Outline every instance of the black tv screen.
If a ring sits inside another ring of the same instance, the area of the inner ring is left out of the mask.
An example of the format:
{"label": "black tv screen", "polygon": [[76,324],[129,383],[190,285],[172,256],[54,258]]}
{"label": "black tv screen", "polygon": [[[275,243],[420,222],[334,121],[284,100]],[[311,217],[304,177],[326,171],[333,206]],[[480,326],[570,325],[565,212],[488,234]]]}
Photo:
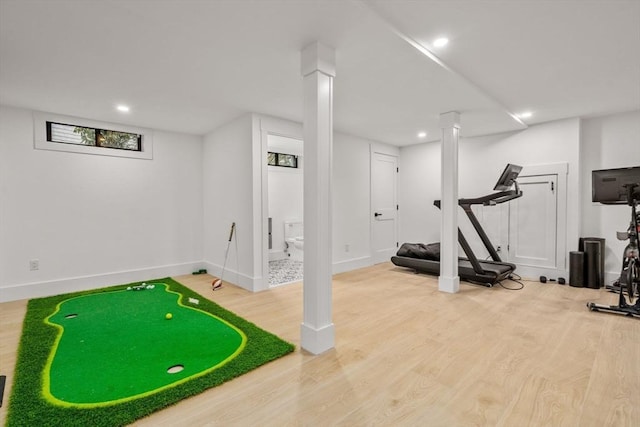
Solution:
{"label": "black tv screen", "polygon": [[501,175],[494,188],[495,191],[507,191],[511,188],[522,169],[522,167],[517,165],[511,164],[507,164],[507,165]]}
{"label": "black tv screen", "polygon": [[640,166],[636,167],[632,167],[613,169],[597,170],[592,171],[592,201],[604,204],[627,204],[627,187],[624,185],[633,184],[639,185],[635,189],[636,198],[640,193]]}

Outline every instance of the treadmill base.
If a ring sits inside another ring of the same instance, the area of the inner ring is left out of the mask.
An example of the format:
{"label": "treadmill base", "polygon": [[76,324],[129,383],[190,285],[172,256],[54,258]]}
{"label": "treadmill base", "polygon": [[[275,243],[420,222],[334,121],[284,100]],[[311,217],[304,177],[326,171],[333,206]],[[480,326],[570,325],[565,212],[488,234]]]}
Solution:
{"label": "treadmill base", "polygon": [[[460,257],[458,272],[460,279],[474,284],[490,287],[501,281],[509,278],[515,269],[515,265],[507,263],[499,263],[491,261],[482,261],[482,265],[485,271],[481,274],[476,273],[468,260]],[[440,271],[440,265],[439,261],[428,260],[416,258],[398,256],[394,256],[390,259],[394,265],[412,269],[419,273],[424,273],[432,275],[439,275]]]}

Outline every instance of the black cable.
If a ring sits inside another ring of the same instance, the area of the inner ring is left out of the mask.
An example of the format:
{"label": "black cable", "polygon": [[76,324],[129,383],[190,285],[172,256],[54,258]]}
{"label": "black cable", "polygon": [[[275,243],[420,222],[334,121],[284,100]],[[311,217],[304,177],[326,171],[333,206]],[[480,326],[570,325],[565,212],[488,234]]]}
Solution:
{"label": "black cable", "polygon": [[[504,285],[503,285],[502,281],[499,281],[498,284],[502,287],[507,290],[515,290],[513,291],[522,290],[524,287],[524,283],[516,279],[512,278],[512,276],[510,276],[507,280],[513,281],[514,282],[520,284],[520,287],[514,288],[508,287]],[[521,279],[519,275],[518,277],[520,279]]]}

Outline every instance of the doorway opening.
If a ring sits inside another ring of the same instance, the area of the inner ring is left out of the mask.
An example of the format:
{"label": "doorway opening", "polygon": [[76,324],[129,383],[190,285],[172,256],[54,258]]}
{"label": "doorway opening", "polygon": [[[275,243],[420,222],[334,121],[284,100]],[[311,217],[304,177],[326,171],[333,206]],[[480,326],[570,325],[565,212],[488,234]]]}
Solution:
{"label": "doorway opening", "polygon": [[303,206],[304,171],[303,150],[303,143],[300,139],[279,135],[267,134],[267,194],[268,204],[267,208],[268,226],[268,287],[274,287],[303,280],[304,239]]}

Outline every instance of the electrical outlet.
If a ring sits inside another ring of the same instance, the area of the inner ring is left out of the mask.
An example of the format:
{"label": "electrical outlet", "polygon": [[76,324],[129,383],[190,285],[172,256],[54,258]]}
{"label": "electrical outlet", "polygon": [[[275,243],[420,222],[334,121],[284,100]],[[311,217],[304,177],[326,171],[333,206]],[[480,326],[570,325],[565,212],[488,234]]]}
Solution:
{"label": "electrical outlet", "polygon": [[496,247],[496,252],[501,252],[501,246],[500,245]]}
{"label": "electrical outlet", "polygon": [[34,271],[39,270],[39,260],[37,259],[33,259],[29,261],[29,265],[30,271]]}

